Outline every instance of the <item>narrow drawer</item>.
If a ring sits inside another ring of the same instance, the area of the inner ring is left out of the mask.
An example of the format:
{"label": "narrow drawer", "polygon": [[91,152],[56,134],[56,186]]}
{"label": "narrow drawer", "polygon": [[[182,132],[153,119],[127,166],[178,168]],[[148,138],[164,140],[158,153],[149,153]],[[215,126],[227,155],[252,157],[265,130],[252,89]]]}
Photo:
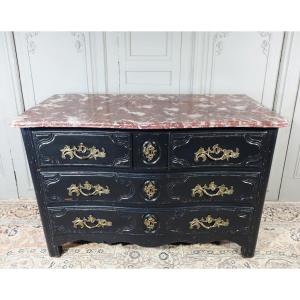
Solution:
{"label": "narrow drawer", "polygon": [[263,159],[267,149],[267,142],[268,132],[264,130],[257,130],[253,131],[249,130],[239,130],[205,131],[206,130],[196,133],[171,133],[170,140],[170,168],[190,168],[213,167],[225,167],[229,166],[234,167],[245,167],[250,166],[259,167],[263,167]]}
{"label": "narrow drawer", "polygon": [[126,237],[130,237],[128,241],[133,238],[135,243],[150,246],[159,244],[166,241],[162,237],[172,238],[176,241],[180,241],[180,237],[186,241],[195,242],[195,238],[203,236],[208,236],[212,239],[216,238],[225,239],[235,234],[247,234],[251,229],[251,223],[253,216],[254,209],[250,207],[208,207],[201,206],[191,208],[185,207],[181,208],[163,209],[139,209],[103,207],[84,207],[84,208],[72,207],[48,208],[52,229],[56,236],[63,235],[67,235],[73,240],[80,239],[93,240],[93,236],[97,238],[101,239],[100,233],[111,239],[117,238],[116,241],[126,241]]}
{"label": "narrow drawer", "polygon": [[169,133],[163,133],[159,132],[157,133],[153,132],[147,133],[144,132],[140,133],[133,133],[133,165],[135,168],[148,169],[162,169],[168,167],[168,143]]}
{"label": "narrow drawer", "polygon": [[96,203],[94,204],[116,205],[120,204],[144,206],[171,205],[177,205],[203,203],[222,203],[226,204],[249,203],[255,203],[258,198],[258,190],[260,179],[260,172],[232,172],[180,173],[172,174],[138,173],[138,174],[118,172],[119,173],[107,172],[68,172],[42,172],[40,173],[45,202],[54,204],[60,202],[71,204],[74,203],[79,204]]}
{"label": "narrow drawer", "polygon": [[123,133],[95,131],[74,131],[65,130],[61,131],[33,131],[33,139],[37,157],[37,162],[39,166],[67,165],[80,166],[89,166],[114,167],[123,167],[127,168],[131,167],[131,138],[129,133]]}

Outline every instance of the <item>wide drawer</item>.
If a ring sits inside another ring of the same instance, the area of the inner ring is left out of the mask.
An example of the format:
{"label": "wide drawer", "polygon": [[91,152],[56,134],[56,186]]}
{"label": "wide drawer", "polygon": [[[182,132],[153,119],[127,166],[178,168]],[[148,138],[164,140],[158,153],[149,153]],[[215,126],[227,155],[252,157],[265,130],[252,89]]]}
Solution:
{"label": "wide drawer", "polygon": [[33,131],[33,138],[37,159],[38,166],[64,165],[83,166],[120,167],[131,167],[131,138],[129,133],[111,132],[105,131],[73,131],[66,130],[62,131]]}
{"label": "wide drawer", "polygon": [[268,132],[264,130],[222,130],[206,131],[204,130],[197,133],[170,133],[170,168],[190,168],[213,167],[225,167],[229,166],[234,167],[245,167],[250,166],[259,167],[263,167],[263,161],[268,149]]}
{"label": "wide drawer", "polygon": [[129,205],[154,206],[167,204],[176,205],[202,203],[244,203],[257,201],[260,176],[260,172],[215,172],[158,174],[154,173],[143,173],[103,172],[40,172],[44,200],[48,203],[57,203],[57,202],[82,204],[93,203],[98,204],[113,205],[124,204]]}
{"label": "wide drawer", "polygon": [[103,207],[66,207],[48,208],[52,229],[56,237],[60,235],[68,235],[72,240],[81,239],[93,240],[93,236],[99,239],[106,234],[109,239],[117,238],[117,241],[126,241],[126,237],[130,237],[128,241],[148,245],[159,244],[160,237],[165,237],[179,241],[181,235],[183,240],[188,241],[192,241],[199,236],[208,236],[212,239],[216,238],[221,239],[226,239],[237,233],[240,234],[247,234],[251,229],[251,223],[253,216],[254,209],[250,207],[211,207],[200,206],[191,208],[186,207],[169,209],[138,209]]}

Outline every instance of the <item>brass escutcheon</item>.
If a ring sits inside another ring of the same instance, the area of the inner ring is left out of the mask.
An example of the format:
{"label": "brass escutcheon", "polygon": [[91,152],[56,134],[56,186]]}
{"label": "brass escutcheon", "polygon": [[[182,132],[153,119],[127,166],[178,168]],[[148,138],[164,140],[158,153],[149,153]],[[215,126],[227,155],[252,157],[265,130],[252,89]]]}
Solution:
{"label": "brass escutcheon", "polygon": [[156,189],[155,182],[153,181],[146,181],[144,184],[144,192],[149,200],[151,200],[155,196],[157,192],[157,187]]}
{"label": "brass escutcheon", "polygon": [[152,142],[148,141],[144,143],[143,148],[143,154],[147,161],[150,162],[154,159],[157,153],[157,148],[156,150],[155,142]]}

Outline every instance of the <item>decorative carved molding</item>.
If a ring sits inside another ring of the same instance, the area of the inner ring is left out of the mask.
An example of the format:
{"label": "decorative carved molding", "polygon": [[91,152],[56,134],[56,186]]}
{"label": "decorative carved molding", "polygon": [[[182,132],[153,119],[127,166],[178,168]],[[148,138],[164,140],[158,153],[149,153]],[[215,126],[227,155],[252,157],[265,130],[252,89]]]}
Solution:
{"label": "decorative carved molding", "polygon": [[262,51],[262,53],[266,56],[268,56],[269,52],[271,36],[271,33],[269,32],[259,32],[260,37],[261,35],[262,41],[261,45]]}
{"label": "decorative carved molding", "polygon": [[223,43],[224,39],[228,37],[229,33],[230,32],[217,32],[219,33],[215,33],[214,40],[215,53],[218,55],[221,55],[223,51]]}
{"label": "decorative carved molding", "polygon": [[26,43],[27,47],[27,50],[29,55],[33,55],[35,53],[36,49],[36,44],[34,40],[34,38],[40,33],[36,32],[29,32],[25,34]]}
{"label": "decorative carved molding", "polygon": [[71,32],[72,37],[73,36],[75,41],[74,44],[76,51],[79,53],[83,52],[83,50],[85,47],[85,37],[83,32]]}
{"label": "decorative carved molding", "polygon": [[56,136],[52,133],[46,133],[44,134],[37,134],[33,135],[33,139],[35,140],[35,146],[37,150],[37,154],[41,162],[47,163],[51,161],[51,158],[41,150],[43,147],[47,145],[52,143],[55,139]]}
{"label": "decorative carved molding", "polygon": [[116,166],[120,166],[130,164],[131,158],[128,154],[129,153],[131,149],[131,145],[130,136],[126,135],[118,134],[111,134],[109,137],[112,142],[120,147],[121,148],[130,150],[128,152],[126,151],[124,156],[116,158],[113,162],[113,165]]}

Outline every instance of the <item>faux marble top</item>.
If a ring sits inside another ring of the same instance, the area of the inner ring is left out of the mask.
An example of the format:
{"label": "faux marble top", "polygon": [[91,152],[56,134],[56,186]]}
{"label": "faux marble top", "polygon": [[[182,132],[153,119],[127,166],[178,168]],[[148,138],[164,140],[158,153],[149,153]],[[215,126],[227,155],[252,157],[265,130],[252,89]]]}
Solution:
{"label": "faux marble top", "polygon": [[121,95],[99,94],[62,94],[53,96],[25,112],[16,118],[12,124],[13,127],[75,127],[100,128],[146,129],[204,128],[217,127],[287,127],[287,121],[274,112],[261,105],[254,100],[245,95],[177,95]]}

